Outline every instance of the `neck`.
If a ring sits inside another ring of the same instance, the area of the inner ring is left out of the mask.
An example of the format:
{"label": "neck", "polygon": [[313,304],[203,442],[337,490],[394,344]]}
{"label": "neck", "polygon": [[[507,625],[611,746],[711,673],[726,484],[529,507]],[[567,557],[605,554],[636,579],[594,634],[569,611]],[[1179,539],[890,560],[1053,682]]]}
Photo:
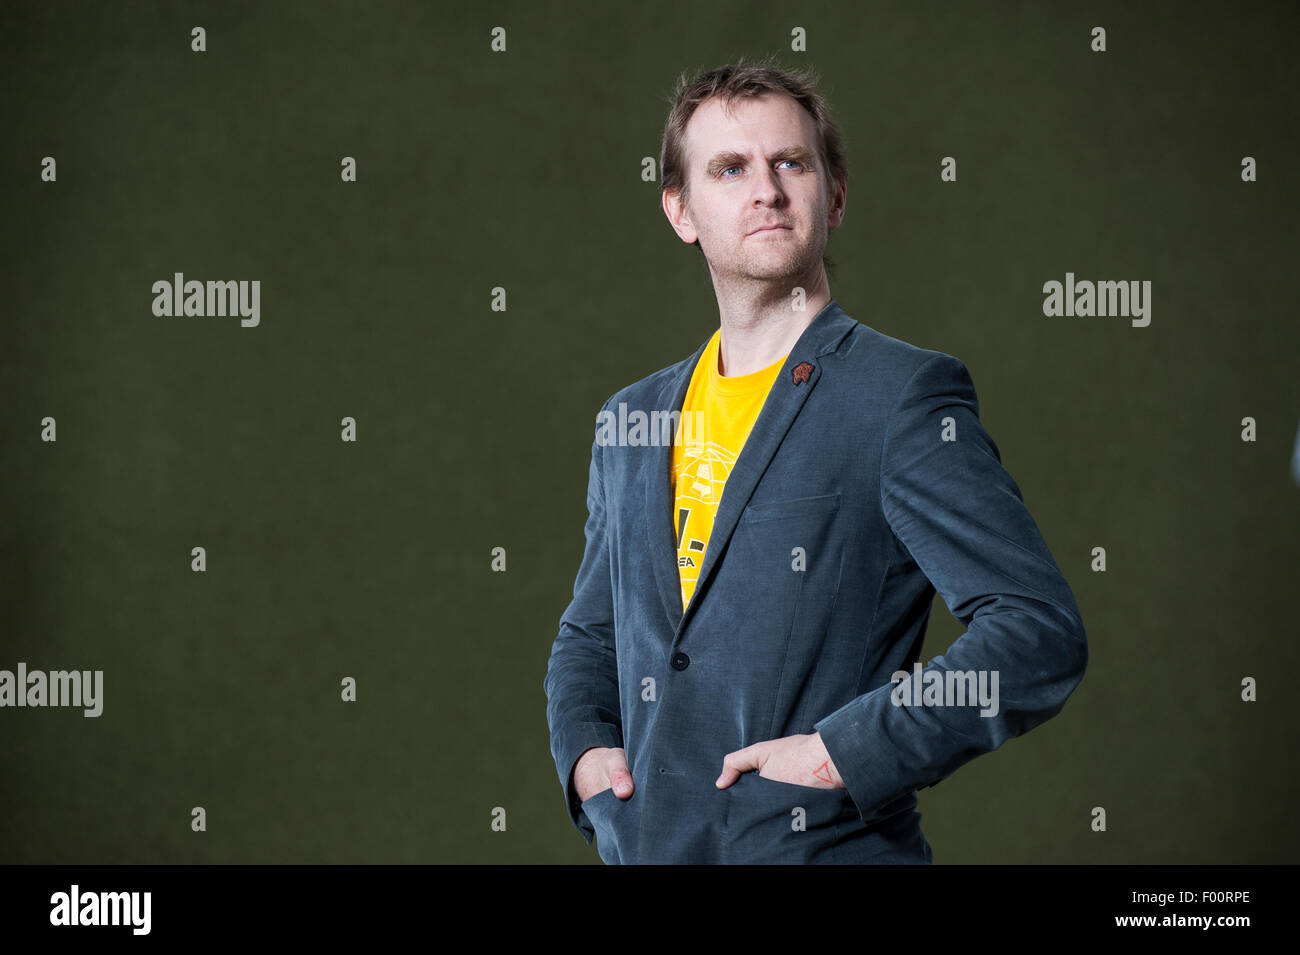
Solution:
{"label": "neck", "polygon": [[[769,366],[788,353],[815,316],[829,303],[831,296],[823,264],[818,261],[814,274],[800,281],[778,283],[750,280],[722,283],[715,274],[715,290],[718,300],[721,330],[719,346],[719,373],[728,377],[746,375]],[[802,310],[795,310],[796,297],[790,293],[796,286],[805,290]]]}

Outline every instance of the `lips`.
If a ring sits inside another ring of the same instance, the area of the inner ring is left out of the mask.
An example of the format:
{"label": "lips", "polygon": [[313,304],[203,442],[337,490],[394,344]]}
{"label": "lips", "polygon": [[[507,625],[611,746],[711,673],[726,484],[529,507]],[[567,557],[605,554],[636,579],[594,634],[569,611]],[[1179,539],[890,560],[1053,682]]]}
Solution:
{"label": "lips", "polygon": [[757,234],[761,232],[782,229],[788,230],[791,228],[787,225],[781,224],[774,224],[761,227],[749,234]]}

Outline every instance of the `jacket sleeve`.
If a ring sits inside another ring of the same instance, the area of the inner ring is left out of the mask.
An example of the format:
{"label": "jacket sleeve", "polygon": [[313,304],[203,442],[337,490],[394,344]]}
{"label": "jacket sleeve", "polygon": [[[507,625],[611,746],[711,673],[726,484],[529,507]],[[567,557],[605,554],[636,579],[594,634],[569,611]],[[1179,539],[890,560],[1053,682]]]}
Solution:
{"label": "jacket sleeve", "polygon": [[[979,421],[975,387],[962,361],[939,353],[920,365],[904,387],[882,443],[880,486],[882,510],[891,530],[967,631],[924,669],[922,686],[931,681],[930,671],[997,671],[997,713],[981,716],[981,706],[902,706],[895,703],[894,684],[888,683],[860,695],[814,725],[864,820],[880,807],[916,789],[938,783],[968,761],[1037,726],[1059,712],[1083,675],[1088,657],[1085,630],[1073,596],[1025,505],[1019,488],[1001,464],[998,449]],[[911,698],[913,674],[897,687]]]}
{"label": "jacket sleeve", "polygon": [[586,545],[573,590],[573,598],[559,621],[559,631],[553,645],[544,682],[551,747],[571,819],[589,845],[595,831],[581,807],[573,784],[572,771],[580,755],[591,746],[623,747],[623,740],[614,632],[614,620],[601,449],[593,440],[587,497]]}

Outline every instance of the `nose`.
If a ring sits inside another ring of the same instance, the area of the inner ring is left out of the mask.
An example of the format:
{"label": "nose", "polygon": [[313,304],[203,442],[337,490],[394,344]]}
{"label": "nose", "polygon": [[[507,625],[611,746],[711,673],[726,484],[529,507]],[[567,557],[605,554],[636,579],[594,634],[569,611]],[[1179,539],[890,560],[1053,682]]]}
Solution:
{"label": "nose", "polygon": [[753,200],[757,204],[763,204],[771,207],[779,205],[785,199],[778,175],[774,169],[769,167],[753,177],[754,188]]}

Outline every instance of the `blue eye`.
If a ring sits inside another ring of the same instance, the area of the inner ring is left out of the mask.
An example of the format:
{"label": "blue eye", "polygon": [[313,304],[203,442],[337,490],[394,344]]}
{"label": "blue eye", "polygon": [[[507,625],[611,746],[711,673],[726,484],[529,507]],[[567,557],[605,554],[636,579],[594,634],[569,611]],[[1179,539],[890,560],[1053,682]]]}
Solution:
{"label": "blue eye", "polygon": [[[743,168],[737,164],[733,164],[720,171],[718,176],[725,178],[734,178],[727,175],[727,173],[734,169],[738,169]],[[803,164],[798,160],[788,159],[780,161],[782,164],[787,163],[793,163],[803,169]]]}

